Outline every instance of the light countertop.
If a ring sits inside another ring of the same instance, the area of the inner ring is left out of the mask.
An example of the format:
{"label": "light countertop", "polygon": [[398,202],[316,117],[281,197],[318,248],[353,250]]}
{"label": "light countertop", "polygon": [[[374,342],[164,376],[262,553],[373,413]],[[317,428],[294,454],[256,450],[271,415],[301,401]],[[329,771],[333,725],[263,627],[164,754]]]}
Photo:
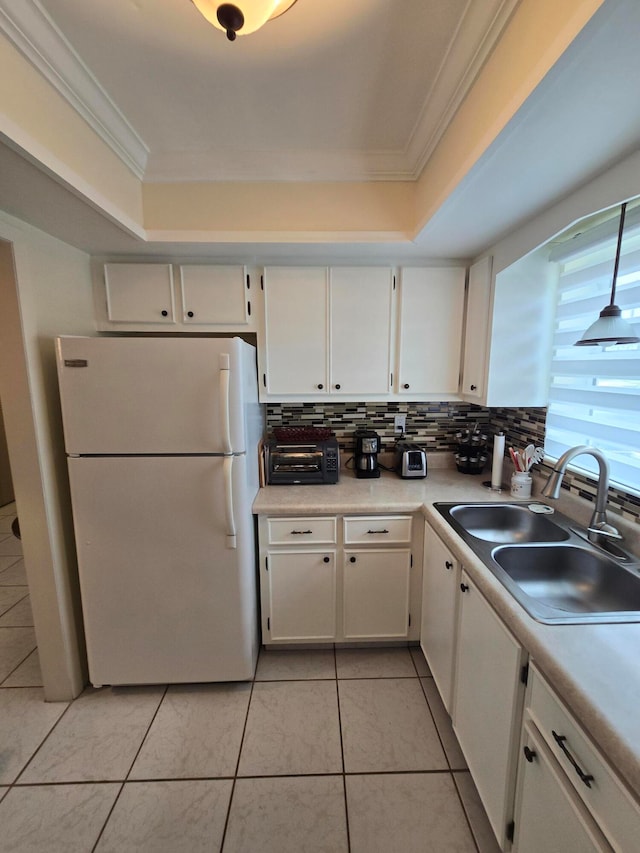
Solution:
{"label": "light countertop", "polygon": [[[420,511],[460,560],[467,572],[515,636],[529,652],[534,661],[629,787],[640,797],[640,624],[545,625],[532,619],[433,507],[433,502],[512,501],[509,492],[496,493],[483,486],[490,474],[475,476],[459,474],[455,469],[430,467],[428,477],[422,480],[405,480],[385,472],[376,480],[357,479],[352,471],[342,471],[339,484],[318,486],[270,486],[260,489],[253,505],[253,513],[275,516],[397,513]],[[569,516],[583,523],[593,507],[587,502],[566,497],[557,503],[547,501]],[[625,546],[636,550],[639,525],[631,525]],[[538,500],[536,486],[534,482],[534,500]]]}

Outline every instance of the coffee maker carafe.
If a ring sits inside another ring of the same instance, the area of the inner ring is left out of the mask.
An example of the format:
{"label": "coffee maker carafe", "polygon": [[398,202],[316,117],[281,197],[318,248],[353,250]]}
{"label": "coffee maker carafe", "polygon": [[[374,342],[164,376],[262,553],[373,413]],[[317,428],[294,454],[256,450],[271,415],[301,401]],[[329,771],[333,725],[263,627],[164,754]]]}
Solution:
{"label": "coffee maker carafe", "polygon": [[381,441],[379,436],[374,430],[358,430],[355,434],[355,469],[357,478],[375,478],[380,477],[380,469],[378,463],[377,456],[381,449]]}

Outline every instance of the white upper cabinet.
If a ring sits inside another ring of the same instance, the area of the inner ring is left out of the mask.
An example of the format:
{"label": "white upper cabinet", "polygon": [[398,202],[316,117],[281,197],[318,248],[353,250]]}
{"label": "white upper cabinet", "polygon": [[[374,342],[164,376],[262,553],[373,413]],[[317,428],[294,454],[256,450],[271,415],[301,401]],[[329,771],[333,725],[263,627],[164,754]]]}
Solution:
{"label": "white upper cabinet", "polygon": [[264,293],[265,355],[262,367],[261,391],[273,399],[290,395],[310,396],[326,393],[329,373],[328,360],[328,287],[329,273],[327,267],[271,267],[264,270]]}
{"label": "white upper cabinet", "polygon": [[393,276],[389,268],[361,267],[268,267],[264,273],[265,307],[265,332],[261,364],[262,380],[261,391],[265,399],[324,399],[330,396],[354,399],[383,397],[390,392]]}
{"label": "white upper cabinet", "polygon": [[113,264],[109,263],[104,265],[104,283],[106,299],[106,308],[108,320],[115,323],[164,324],[175,324],[173,271],[171,264]]}
{"label": "white upper cabinet", "polygon": [[492,261],[491,257],[486,257],[471,266],[469,271],[464,344],[464,356],[461,389],[462,396],[472,402],[479,403],[485,396],[487,348],[490,314]]}
{"label": "white upper cabinet", "polygon": [[235,265],[190,265],[180,265],[180,280],[183,322],[190,324],[209,324],[234,327],[247,326],[250,310],[250,283],[246,267]]}
{"label": "white upper cabinet", "polygon": [[102,266],[94,265],[94,286],[97,328],[106,331],[161,331],[168,325],[172,325],[172,332],[243,332],[256,330],[261,308],[260,275],[242,265],[186,264],[178,266],[168,263],[107,263]]}
{"label": "white upper cabinet", "polygon": [[460,380],[460,363],[466,270],[461,267],[443,268],[403,268],[400,276],[399,360],[395,386],[398,392],[409,399],[415,399],[425,395],[444,398],[457,394]]}
{"label": "white upper cabinet", "polygon": [[392,270],[382,267],[363,267],[343,268],[333,267],[330,271],[330,313],[331,393],[348,396],[353,400],[362,394],[387,395],[391,389],[391,330],[393,283]]}

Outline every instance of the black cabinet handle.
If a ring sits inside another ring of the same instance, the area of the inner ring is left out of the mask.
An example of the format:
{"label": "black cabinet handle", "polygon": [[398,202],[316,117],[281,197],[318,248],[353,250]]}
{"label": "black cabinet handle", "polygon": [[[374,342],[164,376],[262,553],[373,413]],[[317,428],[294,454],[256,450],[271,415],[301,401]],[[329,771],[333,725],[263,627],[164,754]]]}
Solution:
{"label": "black cabinet handle", "polygon": [[167,310],[163,310],[162,309],[161,314],[163,317],[167,317],[168,316],[168,312]]}
{"label": "black cabinet handle", "polygon": [[469,586],[467,584],[461,583],[460,586],[460,588],[463,593],[469,590]]}
{"label": "black cabinet handle", "polygon": [[445,560],[445,566],[447,570],[451,570],[453,568],[453,564],[452,562],[447,560],[446,562]]}
{"label": "black cabinet handle", "polygon": [[410,387],[409,383],[404,383],[403,386],[404,389],[409,389]]}
{"label": "black cabinet handle", "polygon": [[369,529],[368,531],[367,529],[367,534],[389,534],[389,530],[385,529],[375,530]]}
{"label": "black cabinet handle", "polygon": [[193,311],[189,311],[188,310],[187,315],[189,318],[193,318],[194,314],[194,312]]}
{"label": "black cabinet handle", "polygon": [[335,387],[338,390],[340,390],[341,386],[340,384],[336,384]]}
{"label": "black cabinet handle", "polygon": [[477,390],[477,386],[475,384],[471,384],[470,386],[470,390],[473,391]]}
{"label": "black cabinet handle", "polygon": [[313,531],[310,529],[306,530],[293,530],[291,531],[291,535],[305,535],[312,534]]}
{"label": "black cabinet handle", "polygon": [[356,561],[356,557],[352,556],[351,558],[350,556],[350,561],[351,563],[355,563]]}
{"label": "black cabinet handle", "polygon": [[587,787],[592,788],[590,783],[594,780],[593,776],[584,772],[570,752],[565,744],[566,736],[557,734],[553,729],[552,734],[556,742],[562,751],[563,752],[581,780]]}
{"label": "black cabinet handle", "polygon": [[327,556],[326,555],[323,559],[324,564],[325,563],[329,563],[330,562],[330,558]]}
{"label": "black cabinet handle", "polygon": [[523,752],[526,759],[531,764],[537,756],[537,753],[529,748],[528,746],[524,746]]}
{"label": "black cabinet handle", "polygon": [[322,390],[324,386],[323,385],[322,383],[321,383],[317,385],[317,388],[320,390]]}

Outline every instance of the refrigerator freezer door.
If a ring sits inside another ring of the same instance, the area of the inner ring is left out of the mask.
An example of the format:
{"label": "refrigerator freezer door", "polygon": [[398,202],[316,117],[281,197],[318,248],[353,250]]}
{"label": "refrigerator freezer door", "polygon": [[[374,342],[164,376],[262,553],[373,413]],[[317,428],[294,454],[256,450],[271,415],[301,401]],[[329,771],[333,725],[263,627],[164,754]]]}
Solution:
{"label": "refrigerator freezer door", "polygon": [[251,397],[258,398],[254,348],[239,339],[173,338],[108,338],[62,337],[57,339],[57,358],[66,449],[68,454],[129,454],[238,453],[246,451],[246,423]]}
{"label": "refrigerator freezer door", "polygon": [[70,458],[69,464],[81,592],[91,682],[96,685],[197,682],[251,679],[257,656],[257,621],[253,519],[246,487],[246,457],[234,457],[232,466],[236,549],[227,548],[227,524],[222,457],[198,457]]}

